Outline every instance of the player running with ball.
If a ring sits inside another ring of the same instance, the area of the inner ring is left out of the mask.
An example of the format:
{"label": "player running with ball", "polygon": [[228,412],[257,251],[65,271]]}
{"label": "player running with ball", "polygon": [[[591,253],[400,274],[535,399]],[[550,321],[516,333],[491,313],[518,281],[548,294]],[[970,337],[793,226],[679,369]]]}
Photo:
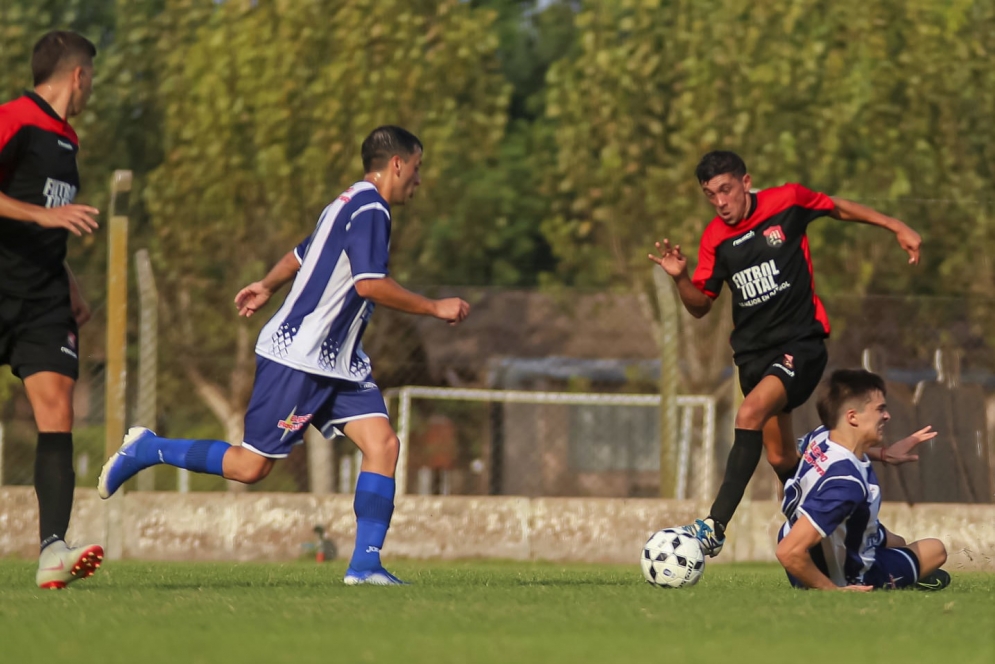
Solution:
{"label": "player running with ball", "polygon": [[162,438],[145,428],[132,428],[117,453],[104,466],[97,488],[104,499],[112,495],[125,481],[144,468],[161,463],[251,484],[267,476],[276,460],[287,457],[292,446],[302,442],[305,427],[313,425],[328,438],[340,432],[352,439],[364,454],[354,501],[358,527],[354,552],[344,579],[346,584],[393,585],[403,583],[381,566],[380,553],[393,513],[399,442],[390,424],[382,394],[371,378],[371,364],[359,343],[376,304],[414,314],[431,316],[456,324],[465,319],[471,307],[459,298],[431,300],[404,289],[387,274],[391,225],[391,205],[402,205],[412,198],[419,184],[423,147],[413,134],[397,126],[383,126],[373,131],[361,145],[365,178],[351,186],[324,210],[313,233],[281,260],[264,279],[241,290],[235,299],[241,315],[251,316],[284,284],[294,281],[285,303],[261,331],[256,347],[257,367],[253,392],[245,418],[245,436],[241,447],[214,440],[178,440]]}
{"label": "player running with ball", "polygon": [[[732,290],[734,331],[730,336],[744,400],[735,416],[735,434],[722,485],[708,516],[687,527],[710,556],[717,555],[724,544],[725,532],[765,449],[768,460],[783,483],[793,475],[799,460],[792,431],[791,411],[806,402],[818,384],[828,360],[824,342],[831,329],[824,307],[816,295],[806,230],[809,223],[822,216],[871,224],[892,231],[911,264],[918,264],[921,237],[904,223],[854,202],[814,192],[794,183],[751,193],[751,178],[742,159],[733,152],[717,151],[705,155],[695,170],[698,181],[717,215],[706,228],[700,244],[698,264],[693,277],[689,277],[686,257],[666,239],[656,245],[660,255],[648,256],[674,278],[683,305],[697,319],[707,314],[725,282]],[[908,447],[895,444],[883,452],[875,449],[873,458],[896,464],[911,459]]]}

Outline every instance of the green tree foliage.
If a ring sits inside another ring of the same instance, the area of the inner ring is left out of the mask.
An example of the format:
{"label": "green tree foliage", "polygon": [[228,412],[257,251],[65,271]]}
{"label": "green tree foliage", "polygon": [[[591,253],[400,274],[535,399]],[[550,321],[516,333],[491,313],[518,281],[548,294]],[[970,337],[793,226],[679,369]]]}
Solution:
{"label": "green tree foliage", "polygon": [[[920,228],[927,242],[924,269],[907,271],[900,252],[879,231],[826,221],[812,226],[813,245],[830,291],[899,290],[961,293],[978,289],[976,246],[992,247],[990,199],[993,178],[992,127],[995,16],[990,2],[928,0],[824,3],[811,0],[778,2],[611,0],[586,3],[577,20],[582,51],[576,59],[562,61],[550,71],[548,113],[557,123],[558,164],[547,180],[557,199],[545,231],[561,263],[563,278],[579,284],[627,283],[645,275],[645,254],[654,240],[669,234],[691,252],[710,212],[698,192],[692,169],[700,155],[713,148],[733,149],[744,155],[759,187],[798,180],[817,189],[865,201]],[[983,292],[992,293],[991,267],[985,267]]]}
{"label": "green tree foliage", "polygon": [[[361,140],[377,124],[400,124],[416,132],[426,146],[422,190],[409,210],[395,210],[393,257],[401,279],[417,269],[420,238],[430,233],[442,210],[461,197],[465,182],[446,176],[471,170],[493,157],[504,130],[507,90],[494,61],[496,38],[488,32],[491,13],[475,12],[460,2],[311,1],[204,4],[170,1],[157,19],[161,31],[156,105],[162,113],[162,162],[150,175],[145,198],[154,237],[155,261],[170,309],[169,348],[186,359],[187,375],[223,422],[240,413],[250,389],[253,330],[236,318],[232,298],[239,287],[262,276],[268,267],[310,233],[322,208],[345,187],[363,176],[358,153]],[[185,40],[166,39],[178,23],[201,13]]]}
{"label": "green tree foliage", "polygon": [[[809,227],[819,286],[824,293],[909,292],[919,294],[995,294],[990,254],[995,250],[992,228],[993,140],[995,11],[990,3],[965,0],[790,1],[741,3],[730,0],[610,0],[585,3],[577,18],[581,54],[556,64],[549,73],[547,114],[556,124],[556,165],[544,174],[554,210],[542,228],[556,255],[561,280],[583,286],[619,285],[651,293],[647,255],[654,241],[669,237],[694,257],[702,229],[712,214],[692,174],[699,156],[711,149],[732,149],[743,155],[759,188],[793,181],[869,204],[911,223],[924,237],[923,265],[912,270],[891,236],[882,230],[825,220]],[[693,337],[702,337],[703,328],[684,320],[685,351],[690,361]],[[685,378],[700,379],[692,369]]]}

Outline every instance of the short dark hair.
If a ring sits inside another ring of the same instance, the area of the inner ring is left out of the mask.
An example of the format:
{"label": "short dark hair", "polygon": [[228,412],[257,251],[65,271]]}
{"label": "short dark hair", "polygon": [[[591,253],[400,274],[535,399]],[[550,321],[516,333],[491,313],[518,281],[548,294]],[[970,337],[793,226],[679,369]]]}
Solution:
{"label": "short dark hair", "polygon": [[862,369],[841,369],[833,372],[825,384],[821,395],[817,402],[817,411],[822,424],[831,430],[837,425],[847,403],[860,399],[864,404],[875,391],[885,395],[886,391],[884,380],[878,375]]}
{"label": "short dark hair", "polygon": [[695,173],[699,183],[703,184],[722,174],[730,173],[737,178],[743,178],[747,172],[746,164],[739,155],[730,151],[712,151],[703,156],[695,169]]}
{"label": "short dark hair", "polygon": [[55,74],[63,69],[91,63],[97,52],[95,45],[88,39],[75,32],[58,30],[49,32],[40,38],[34,46],[31,62],[32,73],[35,86],[45,83]]}
{"label": "short dark hair", "polygon": [[385,125],[374,129],[362,143],[361,152],[364,172],[369,173],[382,170],[393,156],[400,156],[406,161],[417,152],[423,151],[422,143],[414,134],[400,127],[391,125]]}

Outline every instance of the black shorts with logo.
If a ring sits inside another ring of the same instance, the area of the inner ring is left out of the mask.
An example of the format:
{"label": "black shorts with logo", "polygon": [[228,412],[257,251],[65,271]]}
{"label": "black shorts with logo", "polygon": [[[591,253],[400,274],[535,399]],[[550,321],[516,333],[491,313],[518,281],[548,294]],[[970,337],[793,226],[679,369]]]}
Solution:
{"label": "black shorts with logo", "polygon": [[824,338],[809,338],[785,343],[775,348],[749,354],[737,359],[741,389],[744,395],[749,394],[765,376],[772,375],[780,379],[787,391],[788,399],[784,412],[789,412],[805,403],[815,390],[821,380],[828,358]]}
{"label": "black shorts with logo", "polygon": [[12,372],[22,380],[36,373],[49,371],[77,379],[79,371],[78,327],[72,314],[69,295],[37,300],[15,298],[0,294],[0,365],[10,365]]}

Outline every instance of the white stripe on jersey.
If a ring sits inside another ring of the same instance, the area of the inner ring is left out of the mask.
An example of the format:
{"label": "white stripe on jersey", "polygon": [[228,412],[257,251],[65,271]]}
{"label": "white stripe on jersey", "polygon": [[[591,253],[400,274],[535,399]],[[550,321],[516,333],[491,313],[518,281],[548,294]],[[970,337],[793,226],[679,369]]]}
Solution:
{"label": "white stripe on jersey", "polygon": [[[378,209],[389,218],[389,210],[381,201],[374,185],[361,181],[325,208],[303,256],[295,248],[295,255],[301,262],[301,267],[282,306],[261,330],[255,350],[257,354],[278,363],[309,373],[357,382],[369,380],[371,371],[370,361],[362,349],[360,338],[375,305],[356,294],[353,283],[360,278],[384,278],[385,273],[355,275],[344,244],[342,224],[346,233],[355,217],[363,211]],[[380,199],[360,206],[354,211],[360,197]],[[329,274],[328,263],[331,259],[335,261]],[[339,218],[346,207],[347,219]],[[342,316],[349,316],[348,320],[338,320]],[[327,282],[320,283],[327,273]]]}
{"label": "white stripe on jersey", "polygon": [[[844,567],[849,554],[855,562],[859,559],[860,570],[856,575],[856,580],[861,579],[874,563],[876,548],[884,543],[880,541],[878,516],[881,502],[880,488],[866,458],[860,461],[852,452],[830,440],[828,430],[824,427],[819,427],[798,441],[803,458],[797,474],[791,478],[785,488],[785,498],[781,509],[789,519],[781,528],[781,537],[786,536],[795,520],[803,515],[823,537],[821,547],[825,557],[830,578],[838,585],[847,585]],[[827,533],[805,509],[806,502],[818,483],[819,489],[836,480],[852,482],[859,486],[864,497],[868,520],[856,550],[847,551],[846,540],[848,534],[849,516],[831,533]],[[841,464],[846,468],[846,475],[832,475],[823,479],[831,467]]]}
{"label": "white stripe on jersey", "polygon": [[354,220],[360,214],[365,211],[373,209],[378,209],[382,211],[389,217],[390,217],[389,211],[380,203],[370,203],[362,206],[355,211],[350,217],[350,221]]}

